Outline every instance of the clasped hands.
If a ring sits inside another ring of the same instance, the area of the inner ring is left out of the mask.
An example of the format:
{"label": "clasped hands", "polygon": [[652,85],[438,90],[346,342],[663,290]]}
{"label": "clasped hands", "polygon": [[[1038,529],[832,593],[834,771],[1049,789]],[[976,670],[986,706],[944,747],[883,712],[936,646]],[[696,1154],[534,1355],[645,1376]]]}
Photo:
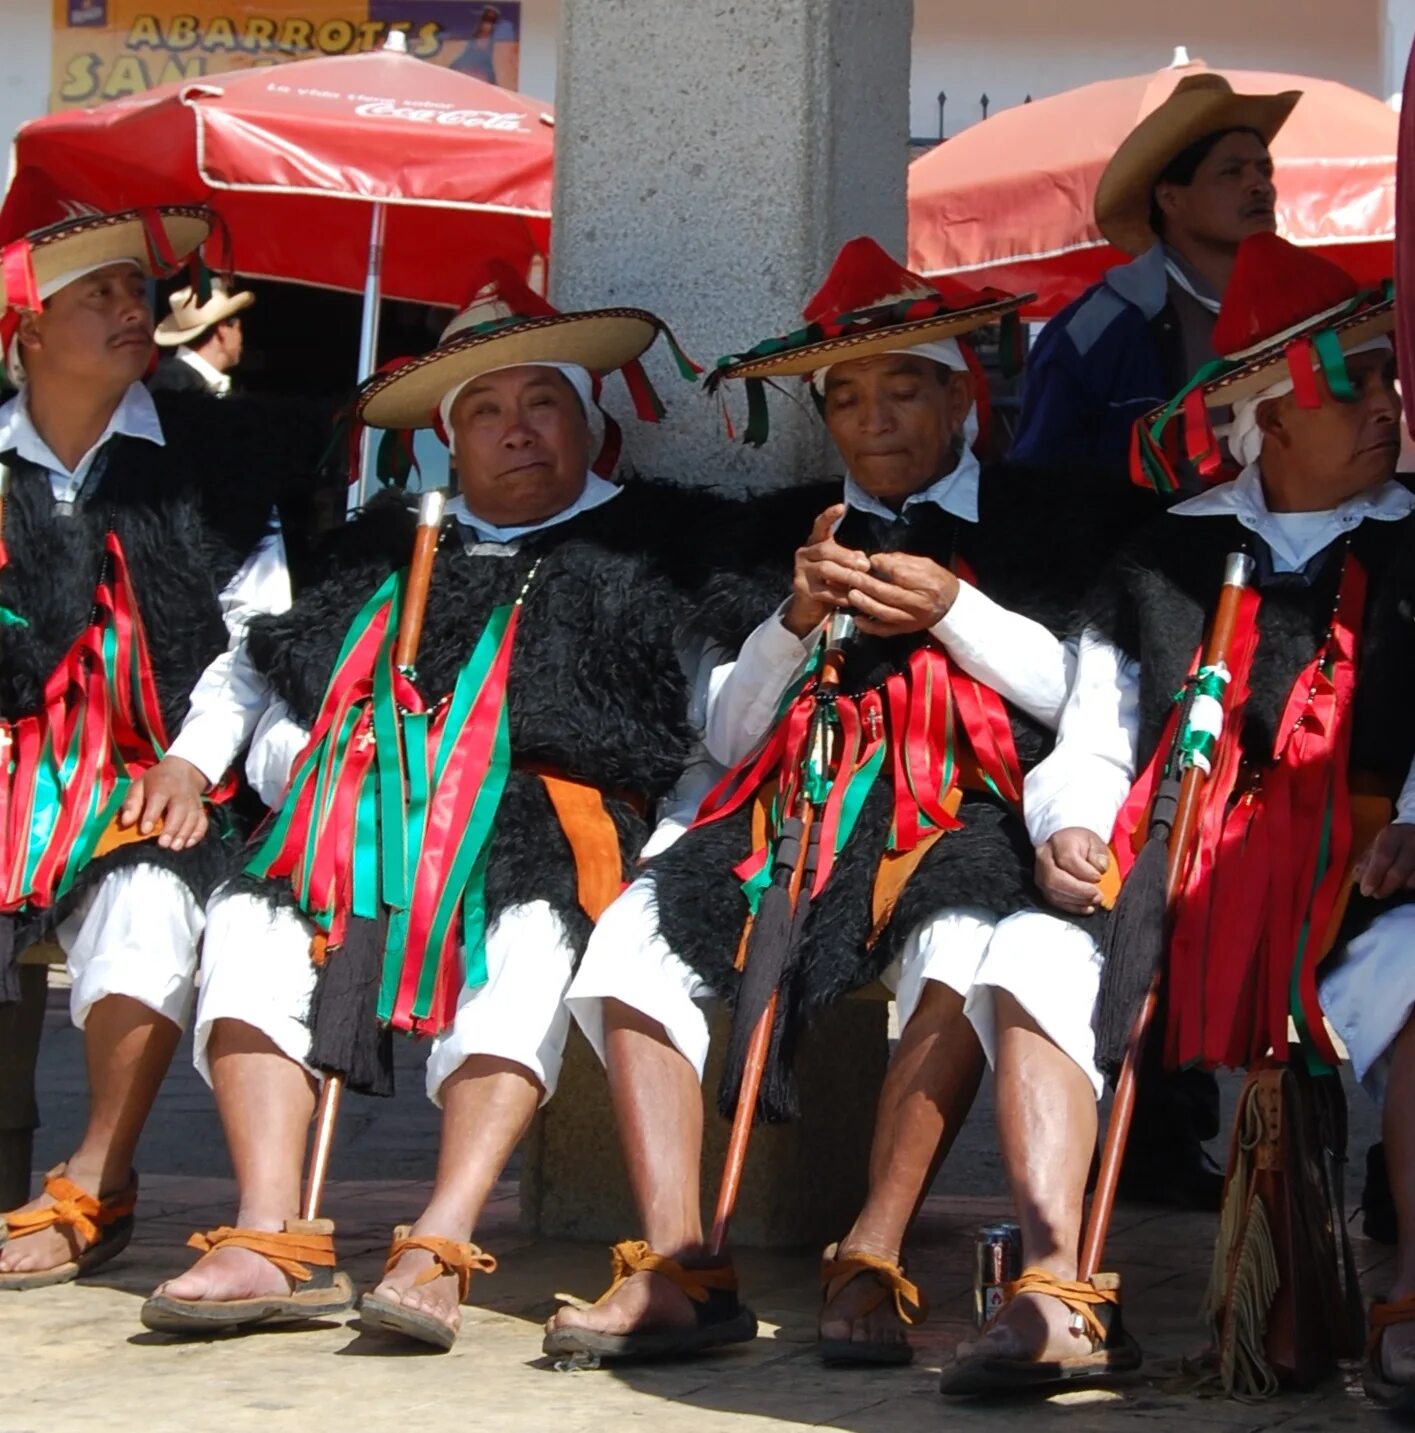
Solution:
{"label": "clasped hands", "polygon": [[781,621],[795,636],[804,638],[837,611],[849,611],[861,631],[876,636],[900,636],[930,629],[949,612],[958,594],[959,581],[950,570],[926,557],[894,551],[870,556],[837,542],[832,531],[846,509],[839,503],[819,515],[806,542],[796,553],[792,595]]}

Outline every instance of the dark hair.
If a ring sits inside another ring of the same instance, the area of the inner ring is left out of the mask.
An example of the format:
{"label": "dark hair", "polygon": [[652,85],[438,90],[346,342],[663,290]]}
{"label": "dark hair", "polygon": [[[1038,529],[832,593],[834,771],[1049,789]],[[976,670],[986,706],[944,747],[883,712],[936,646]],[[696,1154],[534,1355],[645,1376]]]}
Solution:
{"label": "dark hair", "polygon": [[1230,134],[1241,133],[1251,135],[1267,148],[1267,141],[1261,133],[1250,126],[1235,126],[1206,134],[1189,144],[1171,159],[1156,178],[1151,188],[1149,211],[1149,225],[1156,234],[1164,236],[1164,217],[1154,193],[1159,184],[1166,183],[1186,187],[1192,183],[1199,167],[1221,140]]}

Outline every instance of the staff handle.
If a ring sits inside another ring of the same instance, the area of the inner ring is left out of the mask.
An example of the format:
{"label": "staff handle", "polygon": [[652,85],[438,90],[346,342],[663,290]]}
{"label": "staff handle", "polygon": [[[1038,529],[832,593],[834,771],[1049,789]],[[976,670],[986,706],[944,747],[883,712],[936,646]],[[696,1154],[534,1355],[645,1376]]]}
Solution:
{"label": "staff handle", "polygon": [[[414,665],[419,648],[446,497],[441,491],[430,491],[421,495],[416,533],[394,652],[395,664],[404,671]],[[314,1118],[315,1127],[301,1216],[305,1220],[317,1219],[327,1175],[344,1080],[341,1075],[329,1074],[323,1081]]]}
{"label": "staff handle", "polygon": [[[1155,975],[1132,1025],[1116,1086],[1079,1263],[1078,1278],[1086,1281],[1098,1273],[1115,1204],[1121,1167],[1133,1119],[1138,1071],[1148,1034],[1158,1009],[1164,970],[1163,962]],[[1165,895],[1167,921],[1172,915],[1189,855],[1199,812],[1199,801],[1207,774],[1201,765],[1188,765],[1182,776],[1175,818],[1169,837]],[[1202,660],[1203,666],[1215,666],[1226,660],[1231,648],[1243,594],[1252,579],[1253,561],[1246,553],[1232,553],[1227,557],[1223,585]]]}

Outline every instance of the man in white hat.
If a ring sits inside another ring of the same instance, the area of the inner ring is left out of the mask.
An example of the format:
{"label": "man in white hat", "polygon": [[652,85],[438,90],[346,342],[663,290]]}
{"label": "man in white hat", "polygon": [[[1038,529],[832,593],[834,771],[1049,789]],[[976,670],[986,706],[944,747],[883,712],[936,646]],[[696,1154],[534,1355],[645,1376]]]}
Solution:
{"label": "man in white hat", "polygon": [[283,426],[229,404],[219,419],[173,394],[154,400],[141,381],[154,351],[146,285],[154,271],[169,273],[208,237],[215,217],[206,209],[170,207],[84,217],[26,235],[7,250],[3,328],[6,366],[20,393],[0,410],[0,471],[5,478],[0,554],[0,609],[6,657],[0,669],[0,742],[8,751],[0,941],[0,1000],[13,995],[11,976],[17,953],[35,940],[56,939],[68,958],[72,1018],[84,1031],[91,1104],[81,1141],[33,1201],[0,1217],[0,1293],[69,1281],[119,1253],[131,1234],[138,1181],[131,1162],[139,1136],[190,1009],[206,894],[230,856],[210,808],[229,794],[223,780],[266,703],[266,685],[245,656],[245,625],[256,613],[282,611],[290,597],[281,537],[270,524]]}
{"label": "man in white hat", "polygon": [[1137,125],[1115,153],[1099,181],[1094,204],[1096,224],[1109,243],[1135,258],[1111,271],[1048,322],[1027,361],[1021,418],[1011,455],[1021,463],[1093,460],[1123,476],[1134,422],[1163,402],[1214,356],[1210,335],[1240,241],[1252,233],[1275,230],[1275,191],[1269,146],[1300,97],[1298,92],[1270,95],[1237,95],[1219,73],[1185,74],[1169,97]]}
{"label": "man in white hat", "polygon": [[152,391],[199,391],[225,397],[232,389],[231,371],[241,362],[244,338],[241,314],[255,302],[255,295],[248,291],[230,293],[225,286],[213,280],[209,297],[204,303],[190,285],[171,294],[169,315],[158,324],[153,339],[165,353],[148,383]]}
{"label": "man in white hat", "polygon": [[[252,749],[252,776],[278,808],[274,827],[241,881],[211,904],[195,1040],[196,1063],[214,1087],[236,1170],[240,1207],[234,1224],[193,1238],[203,1258],[153,1293],[142,1314],[149,1328],[192,1335],[338,1312],[354,1302],[347,1275],[336,1272],[333,1222],[301,1220],[300,1176],[318,1071],[340,1075],[355,1091],[389,1093],[385,1037],[393,1029],[429,1036],[426,1092],[443,1110],[441,1150],[431,1200],[413,1225],[394,1229],[384,1277],[359,1305],[364,1325],[445,1349],[454,1343],[471,1275],[492,1273],[497,1261],[472,1242],[485,1201],[538,1107],[554,1093],[570,1021],[562,999],[592,921],[617,893],[648,832],[642,814],[673,787],[695,747],[679,633],[694,622],[690,577],[710,547],[705,498],[656,484],[614,485],[591,469],[597,379],[622,368],[643,417],[656,407],[636,361],[663,327],[650,313],[627,308],[558,314],[500,264],[475,303],[452,322],[438,347],[365,384],[357,408],[365,423],[399,430],[435,426],[451,447],[457,482],[432,577],[415,665],[392,673],[393,603],[417,601],[400,586],[413,541],[411,516],[392,494],[336,535],[324,579],[252,640],[281,700]],[[367,1003],[339,997],[340,983],[370,991]]]}
{"label": "man in white hat", "polygon": [[[1046,749],[1070,679],[1070,655],[1058,635],[1124,502],[1092,506],[1075,497],[1084,475],[982,466],[973,449],[978,388],[963,335],[1013,314],[1023,299],[922,280],[863,237],[844,246],[797,333],[720,361],[717,374],[754,384],[795,374],[808,380],[847,475],[762,505],[756,536],[783,603],[713,675],[706,725],[708,751],[731,770],[698,819],[601,918],[567,1001],[606,1066],[643,1237],[616,1245],[611,1289],[591,1307],[561,1309],[548,1324],[545,1352],[613,1357],[681,1356],[752,1338],[757,1323],[740,1301],[729,1249],[707,1245],[698,1200],[709,1003],[725,997],[735,1008],[718,1108],[730,1117],[738,1105],[747,1035],[761,1016],[753,972],[786,955],[759,1110],[769,1120],[794,1113],[790,1061],[797,1035],[822,1006],[878,978],[895,991],[901,1036],[879,1097],[865,1206],[822,1256],[819,1349],[825,1362],[899,1364],[910,1361],[909,1328],[926,1317],[925,1299],[903,1268],[902,1244],[916,1211],[974,1098],[987,1046],[974,1011],[993,986],[1015,988],[1086,1059],[1090,1013],[1072,999],[1066,950],[1039,972],[1031,963],[1029,924],[1040,919],[1019,800],[1024,771]],[[760,870],[779,888],[798,782],[826,780],[814,795],[816,852],[785,930],[770,920]],[[860,632],[844,643],[839,688],[822,693],[812,672],[831,616],[850,613]],[[815,711],[839,731],[837,760],[820,769]],[[761,438],[759,394],[749,394],[750,436]]]}

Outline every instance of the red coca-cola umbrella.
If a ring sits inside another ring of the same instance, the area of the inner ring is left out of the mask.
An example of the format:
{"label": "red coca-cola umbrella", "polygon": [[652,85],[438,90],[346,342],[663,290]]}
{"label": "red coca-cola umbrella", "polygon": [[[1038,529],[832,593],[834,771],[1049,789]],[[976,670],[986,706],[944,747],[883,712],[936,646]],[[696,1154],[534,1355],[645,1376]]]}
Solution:
{"label": "red coca-cola umbrella", "polygon": [[[1209,68],[1201,61],[1183,61],[1156,73],[1103,81],[997,113],[914,161],[909,174],[909,264],[920,273],[960,275],[1013,292],[1036,291],[1038,298],[1025,314],[1039,319],[1055,313],[1113,265],[1128,258],[1103,240],[1091,214],[1096,187],[1107,161],[1134,124],[1164,101],[1182,78]],[[1392,274],[1395,222],[1396,115],[1379,100],[1327,79],[1226,69],[1221,71],[1238,93],[1304,92],[1274,143],[1280,233],[1339,262],[1363,282],[1376,282]]]}

